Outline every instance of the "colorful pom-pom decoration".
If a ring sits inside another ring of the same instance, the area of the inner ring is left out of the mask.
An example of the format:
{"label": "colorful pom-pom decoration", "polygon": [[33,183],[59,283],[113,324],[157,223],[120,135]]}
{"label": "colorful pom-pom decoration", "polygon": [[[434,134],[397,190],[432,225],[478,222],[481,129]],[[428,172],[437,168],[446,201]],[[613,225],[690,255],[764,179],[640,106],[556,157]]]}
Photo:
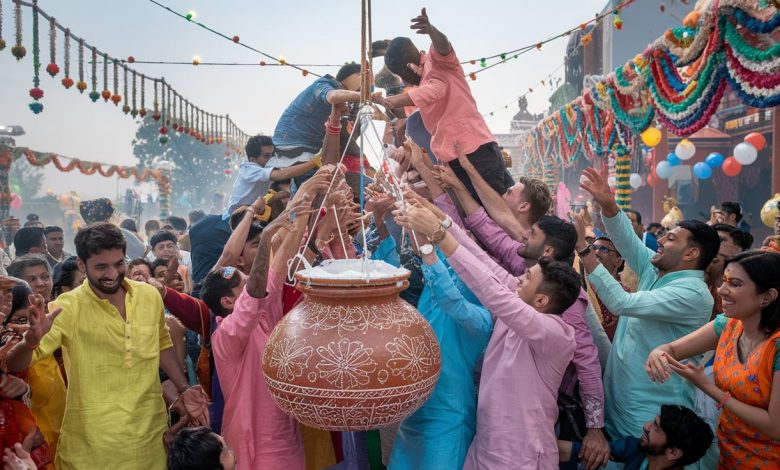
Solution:
{"label": "colorful pom-pom decoration", "polygon": [[86,82],[82,81],[78,81],[76,85],[77,89],[82,93],[86,90],[88,86]]}
{"label": "colorful pom-pom decoration", "polygon": [[67,89],[68,89],[73,86],[74,82],[75,81],[71,78],[69,77],[64,77],[61,81],[62,85]]}
{"label": "colorful pom-pom decoration", "polygon": [[29,94],[32,98],[36,100],[36,101],[41,99],[44,95],[44,91],[37,87],[33,87],[35,88],[30,89]]}
{"label": "colorful pom-pom decoration", "polygon": [[111,95],[112,95],[110,90],[104,89],[101,93],[102,98],[107,102],[110,98],[111,100]]}
{"label": "colorful pom-pom decoration", "polygon": [[26,54],[26,48],[20,45],[16,45],[12,47],[11,52],[12,54],[17,60],[18,61],[24,58]]}
{"label": "colorful pom-pom decoration", "polygon": [[34,114],[38,114],[42,112],[44,108],[43,104],[39,102],[33,102],[29,104],[30,111],[31,110]]}
{"label": "colorful pom-pom decoration", "polygon": [[101,96],[101,94],[99,92],[95,91],[91,91],[89,94],[89,98],[94,102],[96,102]]}
{"label": "colorful pom-pom decoration", "polygon": [[59,73],[60,69],[58,65],[54,63],[49,63],[46,68],[46,72],[51,76],[54,77]]}
{"label": "colorful pom-pom decoration", "polygon": [[121,102],[122,98],[121,95],[115,94],[117,95],[112,95],[110,99],[116,105],[117,105]]}

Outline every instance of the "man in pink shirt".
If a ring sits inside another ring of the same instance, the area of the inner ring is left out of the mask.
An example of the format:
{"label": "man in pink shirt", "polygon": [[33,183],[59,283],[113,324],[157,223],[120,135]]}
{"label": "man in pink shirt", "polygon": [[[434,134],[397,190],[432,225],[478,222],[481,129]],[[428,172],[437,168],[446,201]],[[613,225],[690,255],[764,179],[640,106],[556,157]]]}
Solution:
{"label": "man in pink shirt", "polygon": [[459,276],[495,318],[495,326],[485,353],[480,382],[476,434],[466,458],[464,469],[553,469],[558,467],[558,454],[554,428],[558,413],[556,400],[563,376],[575,352],[574,331],[560,316],[579,297],[580,277],[569,264],[544,258],[517,279],[495,263],[455,224],[442,224],[443,213],[430,204],[424,207],[418,202],[403,214],[397,213],[396,222],[437,244]]}
{"label": "man in pink shirt", "polygon": [[430,24],[424,8],[419,16],[413,19],[411,29],[430,36],[432,44],[427,54],[420,52],[408,37],[399,37],[392,40],[385,55],[385,64],[389,70],[398,75],[408,84],[419,85],[407,93],[397,95],[378,101],[389,109],[410,106],[418,106],[425,128],[432,134],[431,149],[440,162],[449,162],[455,172],[468,188],[476,200],[480,199],[466,173],[457,160],[459,149],[463,151],[482,176],[502,196],[514,183],[505,167],[503,158],[494,137],[478,110],[465,78],[465,74],[453,49],[446,36]]}
{"label": "man in pink shirt", "polygon": [[[232,267],[222,268],[209,275],[222,275],[226,280],[238,275],[242,278],[236,289],[231,315],[217,319],[219,326],[212,336],[212,347],[217,371],[225,400],[222,430],[224,438],[237,455],[237,470],[271,469],[300,470],[305,469],[305,455],[297,422],[278,408],[274,403],[266,387],[262,373],[263,354],[268,337],[283,315],[282,292],[286,260],[292,257],[297,249],[308,221],[308,216],[295,216],[295,224],[290,228],[287,214],[283,213],[262,232],[260,245],[249,275],[245,280],[241,272]],[[280,229],[287,229],[283,243],[276,254],[273,266],[269,269],[271,238]],[[311,203],[311,197],[305,197],[302,204]]]}

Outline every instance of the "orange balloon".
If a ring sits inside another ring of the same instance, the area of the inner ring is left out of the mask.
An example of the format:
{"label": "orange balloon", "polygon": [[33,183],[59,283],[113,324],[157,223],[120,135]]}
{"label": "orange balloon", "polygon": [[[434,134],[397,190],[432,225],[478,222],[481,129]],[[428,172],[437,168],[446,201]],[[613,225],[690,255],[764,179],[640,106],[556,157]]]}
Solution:
{"label": "orange balloon", "polygon": [[722,166],[723,173],[729,176],[736,176],[741,172],[742,166],[733,156],[729,156],[724,162]]}
{"label": "orange balloon", "polygon": [[764,136],[759,133],[755,132],[749,134],[745,137],[744,141],[750,143],[755,147],[757,151],[761,151],[766,145],[766,140]]}

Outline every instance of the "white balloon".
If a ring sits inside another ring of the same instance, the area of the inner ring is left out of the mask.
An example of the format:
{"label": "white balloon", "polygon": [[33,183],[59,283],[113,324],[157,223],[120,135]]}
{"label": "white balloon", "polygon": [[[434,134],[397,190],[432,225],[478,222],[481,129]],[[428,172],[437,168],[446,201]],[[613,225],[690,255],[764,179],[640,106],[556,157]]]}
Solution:
{"label": "white balloon", "polygon": [[694,156],[696,151],[696,147],[690,140],[685,139],[680,142],[677,145],[674,152],[682,161],[688,160]]}
{"label": "white balloon", "polygon": [[642,176],[637,173],[632,173],[630,176],[629,180],[630,186],[634,189],[635,189],[639,188],[642,184]]}
{"label": "white balloon", "polygon": [[747,142],[742,142],[735,147],[733,153],[734,157],[740,164],[744,166],[749,165],[755,162],[757,158],[757,150],[751,143]]}
{"label": "white balloon", "polygon": [[616,177],[614,176],[609,176],[608,179],[608,184],[611,188],[612,187],[616,186]]}
{"label": "white balloon", "polygon": [[656,168],[656,175],[662,179],[666,179],[670,177],[672,173],[672,168],[668,161],[664,160],[658,162]]}

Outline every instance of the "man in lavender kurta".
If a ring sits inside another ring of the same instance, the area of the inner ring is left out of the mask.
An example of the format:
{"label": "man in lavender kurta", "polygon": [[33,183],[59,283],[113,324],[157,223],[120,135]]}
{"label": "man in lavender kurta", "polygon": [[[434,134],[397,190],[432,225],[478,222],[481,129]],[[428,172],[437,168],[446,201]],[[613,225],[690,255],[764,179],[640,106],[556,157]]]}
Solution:
{"label": "man in lavender kurta", "polygon": [[464,469],[515,469],[519,468],[554,469],[559,465],[554,427],[558,414],[557,395],[565,371],[574,354],[574,329],[563,321],[559,315],[574,303],[579,293],[581,279],[570,265],[544,258],[520,278],[516,278],[495,263],[455,223],[445,232],[441,227],[441,220],[432,211],[418,204],[396,219],[398,223],[428,238],[439,242],[439,247],[462,280],[496,319],[494,330],[486,350],[482,371],[477,412],[477,432],[467,455]]}
{"label": "man in lavender kurta", "polygon": [[[503,197],[491,189],[466,159],[459,159],[475,186],[480,192],[484,207],[479,205],[449,169],[442,169],[441,178],[453,191],[465,214],[465,227],[470,230],[502,267],[515,276],[520,276],[542,256],[550,256],[557,260],[566,260],[572,257],[577,237],[573,225],[556,217],[543,215],[549,209],[550,195],[541,181],[524,178]],[[586,291],[581,290],[577,301],[562,314],[563,320],[575,329],[576,348],[573,360],[560,391],[573,398],[575,387],[579,383],[579,397],[585,417],[586,434],[583,439],[581,459],[591,465],[604,464],[609,458],[609,447],[603,432],[605,411],[604,388],[602,380],[598,351],[586,318],[588,299]],[[436,205],[449,214],[457,211],[446,193],[437,194]],[[508,232],[521,232],[513,237]],[[509,210],[501,210],[510,205]]]}

